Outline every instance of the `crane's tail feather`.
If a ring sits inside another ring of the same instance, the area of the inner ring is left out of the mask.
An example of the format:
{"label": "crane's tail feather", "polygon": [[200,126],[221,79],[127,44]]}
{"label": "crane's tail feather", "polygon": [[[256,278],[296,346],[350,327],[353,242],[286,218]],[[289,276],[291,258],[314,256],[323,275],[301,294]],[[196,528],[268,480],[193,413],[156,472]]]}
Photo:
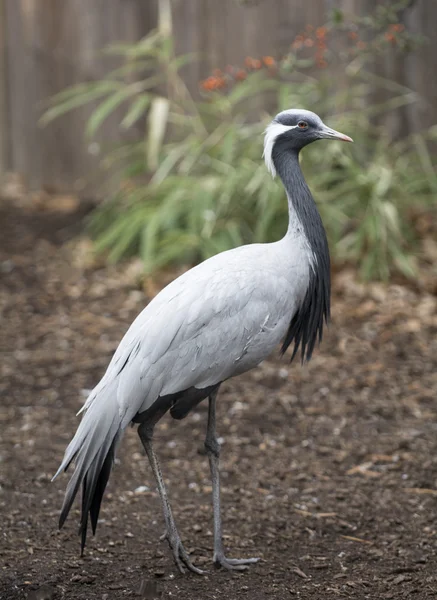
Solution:
{"label": "crane's tail feather", "polygon": [[115,458],[115,452],[118,436],[116,436],[107,454],[101,469],[92,498],[92,501],[90,505],[89,511],[91,522],[93,535],[95,534],[102,500],[103,496],[112,468]]}
{"label": "crane's tail feather", "polygon": [[115,449],[118,437],[116,433],[108,449],[107,444],[102,447],[83,479],[82,490],[82,503],[81,520],[79,530],[81,537],[81,548],[82,554],[85,546],[88,522],[88,515],[91,519],[92,531],[94,536],[96,530],[99,512],[103,496],[112,468],[115,456]]}
{"label": "crane's tail feather", "polygon": [[116,399],[116,393],[111,396],[106,395],[104,402],[93,402],[87,410],[74,437],[67,448],[63,461],[53,479],[57,477],[62,471],[66,471],[70,464],[75,460],[75,468],[67,487],[58,525],[62,527],[70,511],[75,498],[82,484],[82,506],[79,533],[81,537],[81,545],[82,553],[85,546],[88,522],[90,516],[93,534],[95,533],[102,499],[112,468],[117,444],[122,434],[121,420]]}

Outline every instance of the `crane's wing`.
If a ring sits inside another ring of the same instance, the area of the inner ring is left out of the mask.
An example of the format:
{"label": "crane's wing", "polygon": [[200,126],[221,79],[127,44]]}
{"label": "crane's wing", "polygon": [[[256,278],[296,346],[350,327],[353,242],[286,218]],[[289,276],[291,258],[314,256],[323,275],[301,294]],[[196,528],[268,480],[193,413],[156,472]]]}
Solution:
{"label": "crane's wing", "polygon": [[256,260],[256,244],[218,255],[186,273],[166,287],[142,312],[132,324],[119,346],[102,380],[89,397],[85,407],[89,406],[103,389],[118,379],[117,394],[120,415],[125,423],[133,418],[135,414],[149,408],[158,397],[182,391],[194,386],[200,388],[208,387],[255,366],[270,354],[285,333],[287,323],[296,300],[290,290],[290,281],[276,272],[264,245],[262,255],[263,264]]}

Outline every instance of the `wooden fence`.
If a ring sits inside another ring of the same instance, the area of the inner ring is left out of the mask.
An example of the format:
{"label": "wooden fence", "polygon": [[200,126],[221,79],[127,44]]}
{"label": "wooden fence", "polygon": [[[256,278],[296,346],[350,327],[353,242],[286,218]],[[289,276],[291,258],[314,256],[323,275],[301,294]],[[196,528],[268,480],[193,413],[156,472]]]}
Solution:
{"label": "wooden fence", "polygon": [[[49,97],[73,83],[101,78],[110,66],[110,60],[101,54],[101,49],[110,42],[138,40],[156,26],[158,0],[0,0],[0,176],[9,171],[21,173],[32,188],[44,187],[60,191],[75,190],[82,193],[93,190],[98,159],[84,143],[83,126],[89,112],[85,109],[77,110],[43,129],[37,125]],[[192,90],[214,67],[241,63],[245,56],[280,55],[286,51],[294,37],[309,23],[318,26],[326,20],[327,11],[335,7],[363,15],[373,11],[378,4],[388,0],[172,0],[173,22],[177,50],[181,52],[197,52],[201,59],[186,69],[187,83]],[[426,36],[429,41],[406,57],[389,60],[376,66],[379,72],[415,90],[422,100],[413,108],[398,113],[396,128],[407,133],[437,122],[437,37],[435,30],[437,19],[437,0],[413,0],[403,16],[404,22],[411,31]],[[101,134],[103,140],[115,140],[120,136],[115,120],[108,120]]]}

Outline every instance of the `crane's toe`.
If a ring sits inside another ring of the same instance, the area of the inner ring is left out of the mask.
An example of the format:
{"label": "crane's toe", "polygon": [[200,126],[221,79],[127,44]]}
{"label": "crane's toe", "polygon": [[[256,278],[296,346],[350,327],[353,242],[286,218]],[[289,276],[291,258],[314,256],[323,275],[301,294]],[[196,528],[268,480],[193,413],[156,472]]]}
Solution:
{"label": "crane's toe", "polygon": [[230,570],[239,570],[241,571],[249,569],[249,565],[257,563],[261,559],[258,557],[247,558],[239,559],[227,558],[222,554],[215,554],[213,559],[215,566],[224,568]]}
{"label": "crane's toe", "polygon": [[200,569],[193,564],[187,552],[184,547],[177,531],[170,531],[166,530],[161,539],[167,539],[176,565],[181,573],[184,574],[186,569],[199,575],[205,574],[207,572]]}

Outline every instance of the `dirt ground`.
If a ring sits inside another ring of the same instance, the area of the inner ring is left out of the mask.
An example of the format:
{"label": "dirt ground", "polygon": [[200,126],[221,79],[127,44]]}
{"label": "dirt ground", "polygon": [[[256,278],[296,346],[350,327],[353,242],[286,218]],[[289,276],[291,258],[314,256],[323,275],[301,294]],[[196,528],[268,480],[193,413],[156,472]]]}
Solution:
{"label": "dirt ground", "polygon": [[159,501],[135,428],[127,431],[105,496],[96,537],[90,539],[83,559],[79,556],[78,502],[61,532],[56,526],[67,477],[50,482],[79,421],[75,414],[84,400],[83,390],[95,385],[128,324],[148,300],[137,281],[137,266],[88,267],[85,250],[70,241],[80,228],[80,214],[27,211],[6,203],[0,205],[1,404],[0,409],[0,599],[58,599],[115,600],[133,597],[187,600],[298,598],[302,600],[437,598],[437,301],[433,293],[401,285],[360,285],[349,271],[336,274],[334,281],[333,322],[321,348],[307,367],[276,358],[250,373],[223,385],[219,403],[219,432],[222,437],[222,498],[226,549],[230,556],[260,556],[263,560],[245,573],[232,573],[212,568],[212,513],[208,463],[203,451],[206,409],[202,404],[181,423],[165,418],[157,428],[156,443],[182,538],[196,565],[209,569],[205,577],[178,574],[165,543],[158,540],[164,528]]}

